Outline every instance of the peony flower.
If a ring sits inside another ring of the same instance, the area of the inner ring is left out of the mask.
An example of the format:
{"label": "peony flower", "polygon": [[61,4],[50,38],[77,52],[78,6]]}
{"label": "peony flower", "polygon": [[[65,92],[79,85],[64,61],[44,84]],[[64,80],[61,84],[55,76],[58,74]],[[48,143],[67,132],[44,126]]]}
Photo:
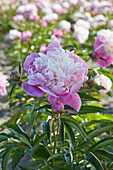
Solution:
{"label": "peony flower", "polygon": [[62,37],[63,36],[63,32],[62,31],[58,29],[59,30],[57,30],[53,32],[56,37]]}
{"label": "peony flower", "polygon": [[50,13],[52,14],[48,14],[43,17],[43,20],[48,21],[46,22],[50,23],[54,21],[58,20],[58,14],[54,13]]}
{"label": "peony flower", "polygon": [[60,14],[63,12],[63,9],[61,5],[57,3],[53,3],[52,8],[52,9],[55,13]]}
{"label": "peony flower", "polygon": [[108,30],[103,29],[99,31],[98,31],[96,39],[94,46],[94,56],[96,60],[98,65],[101,67],[107,67],[111,65],[112,63],[113,65],[113,31],[106,29]]}
{"label": "peony flower", "polygon": [[13,16],[12,19],[17,23],[23,22],[24,18],[23,15],[15,15],[17,16]]}
{"label": "peony flower", "polygon": [[109,77],[106,76],[102,74],[94,76],[94,82],[98,85],[100,85],[106,89],[103,89],[99,90],[100,95],[101,94],[105,94],[110,91],[110,90],[112,86],[112,82]]}
{"label": "peony flower", "polygon": [[8,34],[6,34],[6,39],[12,40],[20,37],[21,36],[21,32],[17,31],[19,30],[13,29],[15,30],[10,30]]}
{"label": "peony flower", "polygon": [[89,30],[90,28],[90,23],[87,21],[81,19],[77,20],[77,21],[75,25],[78,26],[84,27],[85,29]]}
{"label": "peony flower", "polygon": [[24,68],[26,72],[28,77],[28,81],[23,83],[22,86],[26,93],[30,95],[30,96],[41,97],[45,95],[45,94],[49,94],[49,95],[48,99],[51,104],[59,103],[60,102],[64,104],[62,105],[68,105],[72,107],[77,111],[79,111],[81,104],[81,100],[77,92],[80,88],[82,86],[83,82],[87,80],[87,75],[88,69],[86,64],[84,60],[83,60],[72,51],[73,52],[63,50],[59,43],[54,41],[55,42],[51,42],[49,46],[42,52],[37,53],[33,53],[28,56],[27,57],[24,64]]}
{"label": "peony flower", "polygon": [[39,15],[38,14],[34,12],[35,13],[31,13],[28,18],[32,21],[36,21],[39,20]]}
{"label": "peony flower", "polygon": [[77,26],[75,23],[74,28],[74,38],[76,38],[80,44],[81,44],[85,43],[88,39],[89,35],[89,30],[81,26]]}
{"label": "peony flower", "polygon": [[40,18],[39,23],[41,23],[42,28],[43,27],[47,27],[47,22],[45,20],[41,19]]}
{"label": "peony flower", "polygon": [[25,16],[26,17],[27,17],[31,14],[35,12],[36,14],[37,12],[37,7],[33,4],[25,4],[27,5],[22,5],[18,7],[17,12],[19,14],[21,14]]}
{"label": "peony flower", "polygon": [[0,94],[2,95],[6,95],[7,94],[6,87],[6,86],[10,85],[9,84],[7,80],[7,76],[6,75],[2,75],[4,74],[0,72]]}
{"label": "peony flower", "polygon": [[113,19],[109,21],[108,26],[109,28],[113,29]]}
{"label": "peony flower", "polygon": [[65,34],[66,33],[70,32],[71,26],[70,22],[66,21],[67,20],[64,20],[60,21],[58,25],[58,29],[62,30]]}
{"label": "peony flower", "polygon": [[29,31],[24,31],[24,33],[23,31],[20,37],[20,38],[22,41],[26,41],[30,39],[32,35],[33,34]]}

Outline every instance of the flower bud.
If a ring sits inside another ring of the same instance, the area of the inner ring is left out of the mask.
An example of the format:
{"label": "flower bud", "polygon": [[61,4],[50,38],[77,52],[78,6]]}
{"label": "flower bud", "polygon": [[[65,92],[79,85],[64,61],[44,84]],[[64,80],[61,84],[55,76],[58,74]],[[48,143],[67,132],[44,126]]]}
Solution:
{"label": "flower bud", "polygon": [[20,81],[20,76],[18,72],[16,71],[14,72],[12,72],[10,76],[13,81],[18,82]]}
{"label": "flower bud", "polygon": [[95,85],[95,83],[93,79],[89,79],[91,80],[88,80],[88,86],[91,87]]}
{"label": "flower bud", "polygon": [[58,102],[53,104],[52,103],[54,110],[55,108],[55,112],[61,112],[64,108],[64,106],[62,102]]}

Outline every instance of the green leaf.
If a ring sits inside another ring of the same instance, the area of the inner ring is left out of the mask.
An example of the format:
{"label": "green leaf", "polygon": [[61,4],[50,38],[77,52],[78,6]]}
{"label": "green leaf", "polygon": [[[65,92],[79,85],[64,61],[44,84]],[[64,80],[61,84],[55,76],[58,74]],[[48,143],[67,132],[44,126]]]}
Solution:
{"label": "green leaf", "polygon": [[23,167],[19,165],[17,166],[21,169],[19,170],[32,170],[34,169],[28,168]]}
{"label": "green leaf", "polygon": [[68,123],[64,122],[64,124],[67,130],[68,135],[70,142],[72,148],[74,149],[75,140],[75,136],[73,131],[71,127]]}
{"label": "green leaf", "polygon": [[31,109],[30,114],[30,119],[29,117],[30,121],[30,125],[31,129],[32,129],[36,119],[36,117],[38,113],[39,112],[34,111],[35,109],[35,104],[34,104]]}
{"label": "green leaf", "polygon": [[33,168],[38,166],[42,164],[40,163],[43,163],[43,161],[39,160],[37,160],[35,161],[30,164],[30,168]]}
{"label": "green leaf", "polygon": [[94,155],[95,154],[91,152],[89,153],[88,154],[86,158],[97,170],[104,170],[104,169],[101,164],[101,163],[98,158]]}
{"label": "green leaf", "polygon": [[9,134],[1,133],[0,136],[0,142],[4,140],[7,140],[9,138],[13,138],[18,140],[19,138],[13,135]]}
{"label": "green leaf", "polygon": [[109,138],[105,138],[96,143],[88,149],[90,150],[88,151],[94,151],[98,149],[100,149],[113,144],[113,137],[107,137]]}
{"label": "green leaf", "polygon": [[100,157],[101,158],[107,159],[111,161],[113,161],[113,154],[105,150],[98,150],[94,152],[95,154],[96,155]]}
{"label": "green leaf", "polygon": [[21,75],[21,66],[19,62],[19,66],[18,70],[19,68],[19,72]]}
{"label": "green leaf", "polygon": [[8,148],[5,150],[5,152],[3,156],[2,167],[3,170],[7,170],[8,163],[11,153],[13,150],[13,148],[16,146],[12,146]]}
{"label": "green leaf", "polygon": [[91,113],[102,112],[107,109],[105,109],[105,108],[93,106],[81,106],[81,108],[79,112],[80,114]]}
{"label": "green leaf", "polygon": [[83,101],[99,101],[99,100],[91,96],[84,93],[82,93],[78,92],[78,93],[80,97]]}
{"label": "green leaf", "polygon": [[64,158],[64,155],[62,154],[56,154],[58,155],[53,155],[49,157],[47,161],[50,161],[54,159],[60,158]]}
{"label": "green leaf", "polygon": [[46,125],[46,130],[47,136],[49,140],[50,144],[51,143],[51,139],[52,129],[53,119],[49,120],[51,119],[49,119]]}
{"label": "green leaf", "polygon": [[65,140],[65,134],[64,129],[64,125],[61,119],[59,119],[59,128],[61,140],[61,141],[64,146]]}
{"label": "green leaf", "polygon": [[22,157],[23,157],[25,153],[25,149],[21,148],[17,148],[15,151],[14,155],[13,153],[12,164],[12,169],[16,169],[15,168],[19,162]]}
{"label": "green leaf", "polygon": [[16,86],[18,83],[15,83],[12,87],[10,94],[10,99],[12,95]]}
{"label": "green leaf", "polygon": [[43,134],[39,136],[36,134],[34,137],[33,142],[34,146],[38,144],[47,138],[47,134]]}
{"label": "green leaf", "polygon": [[8,128],[8,130],[17,135],[22,137],[23,138],[28,139],[26,140],[30,141],[29,137],[23,130],[19,125],[5,125],[4,127]]}
{"label": "green leaf", "polygon": [[107,131],[111,129],[113,129],[113,125],[109,125],[111,126],[108,126],[98,129],[91,131],[93,132],[88,133],[88,137],[91,139],[93,139],[93,138],[98,136]]}
{"label": "green leaf", "polygon": [[60,119],[64,121],[72,123],[72,126],[80,133],[83,138],[88,138],[87,134],[86,134],[82,128],[81,128],[79,124],[74,118],[65,116],[61,116]]}
{"label": "green leaf", "polygon": [[37,159],[43,160],[47,160],[50,156],[50,154],[47,148],[44,146],[40,144],[41,145],[36,145],[34,148],[29,150],[30,155],[34,158]]}

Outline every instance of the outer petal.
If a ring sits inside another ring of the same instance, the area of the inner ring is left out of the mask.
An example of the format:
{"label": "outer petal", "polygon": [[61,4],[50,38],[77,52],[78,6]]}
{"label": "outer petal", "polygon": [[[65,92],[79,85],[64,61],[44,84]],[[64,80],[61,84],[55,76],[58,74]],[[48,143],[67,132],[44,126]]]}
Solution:
{"label": "outer petal", "polygon": [[106,61],[99,59],[97,60],[97,64],[101,67],[107,67],[111,65],[111,61],[109,59],[109,57],[104,60]]}
{"label": "outer petal", "polygon": [[47,52],[48,51],[55,51],[55,48],[57,48],[61,47],[59,43],[56,41],[52,41],[48,46],[43,52],[45,55]]}
{"label": "outer petal", "polygon": [[66,96],[62,96],[58,98],[60,99],[57,99],[65,105],[67,104],[68,105],[72,107],[78,112],[81,106],[81,100],[78,94],[77,93],[73,93],[73,94]]}
{"label": "outer petal", "polygon": [[44,94],[49,94],[57,98],[59,97],[53,92],[53,91],[48,88],[44,86],[38,86],[38,88],[39,88],[44,92],[46,93]]}
{"label": "outer petal", "polygon": [[37,53],[33,53],[28,56],[27,57],[24,64],[24,69],[27,73],[27,69],[31,62],[37,57],[39,57],[39,54]]}
{"label": "outer petal", "polygon": [[28,95],[37,97],[41,97],[45,95],[46,93],[39,89],[37,86],[29,85],[28,82],[24,82],[23,84],[22,82],[22,87]]}
{"label": "outer petal", "polygon": [[83,81],[80,81],[78,82],[74,85],[71,87],[70,94],[72,94],[78,91],[81,87],[83,83]]}
{"label": "outer petal", "polygon": [[56,98],[51,95],[49,95],[48,99],[51,104],[55,103],[56,102],[58,98]]}

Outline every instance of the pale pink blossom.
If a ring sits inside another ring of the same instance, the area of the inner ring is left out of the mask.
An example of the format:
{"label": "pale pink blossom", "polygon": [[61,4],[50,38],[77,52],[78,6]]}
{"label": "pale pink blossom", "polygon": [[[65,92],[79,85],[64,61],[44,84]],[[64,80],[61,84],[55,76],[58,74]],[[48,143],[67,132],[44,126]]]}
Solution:
{"label": "pale pink blossom", "polygon": [[17,16],[13,16],[12,19],[17,23],[23,22],[24,18],[23,15],[15,15]]}
{"label": "pale pink blossom", "polygon": [[27,5],[22,5],[17,8],[17,13],[20,14],[24,15],[25,17],[29,17],[31,14],[36,13],[37,13],[37,6],[36,8],[35,4],[25,4]]}
{"label": "pale pink blossom", "polygon": [[7,80],[7,76],[6,75],[2,75],[4,74],[0,72],[0,94],[4,96],[5,95],[7,94],[6,86],[9,86],[9,84]]}
{"label": "pale pink blossom", "polygon": [[75,24],[74,27],[74,38],[76,38],[80,44],[81,44],[85,43],[88,39],[89,35],[89,30],[81,26],[79,26]]}
{"label": "pale pink blossom", "polygon": [[65,34],[66,33],[70,32],[71,26],[70,22],[69,22],[65,20],[61,20],[58,25],[58,29],[62,30]]}
{"label": "pale pink blossom", "polygon": [[24,68],[26,72],[28,77],[28,81],[23,83],[22,86],[23,88],[29,95],[37,97],[41,97],[45,95],[46,93],[50,95],[49,96],[48,99],[51,104],[54,104],[58,102],[62,102],[64,106],[65,105],[68,105],[72,107],[77,111],[79,111],[81,104],[81,100],[77,92],[81,87],[83,83],[83,82],[87,80],[87,75],[88,69],[86,64],[84,60],[83,60],[72,51],[73,52],[63,50],[59,43],[57,42],[51,42],[51,43],[43,52],[37,53],[33,53],[28,56],[27,57],[24,64]]}
{"label": "pale pink blossom", "polygon": [[43,17],[43,20],[47,21],[47,23],[50,23],[54,21],[58,20],[58,14],[54,13],[50,13],[52,14],[48,14]]}
{"label": "pale pink blossom", "polygon": [[53,3],[52,8],[52,9],[55,13],[60,14],[63,12],[63,9],[61,5],[57,3]]}
{"label": "pale pink blossom", "polygon": [[22,33],[17,30],[15,28],[14,30],[10,30],[8,34],[6,34],[5,38],[9,40],[14,40],[12,39],[20,38],[21,34]]}
{"label": "pale pink blossom", "polygon": [[33,12],[35,13],[31,13],[28,18],[32,21],[36,21],[39,20],[39,14],[38,16],[37,12]]}
{"label": "pale pink blossom", "polygon": [[94,76],[94,81],[96,84],[101,86],[105,88],[106,89],[103,89],[99,90],[100,95],[101,94],[105,94],[110,91],[110,90],[112,86],[112,82],[110,78],[102,74]]}
{"label": "pale pink blossom", "polygon": [[98,32],[96,38],[96,40],[94,46],[94,56],[96,60],[98,65],[101,67],[107,67],[111,65],[112,63],[113,65],[113,31],[112,31],[108,29],[107,30],[103,29],[99,31]]}
{"label": "pale pink blossom", "polygon": [[32,35],[33,34],[29,31],[24,31],[24,33],[23,31],[20,37],[20,38],[22,41],[26,41],[30,39]]}
{"label": "pale pink blossom", "polygon": [[78,20],[77,20],[75,25],[78,26],[84,27],[85,29],[89,30],[90,28],[90,23],[87,21],[80,19]]}
{"label": "pale pink blossom", "polygon": [[109,28],[113,29],[113,19],[109,21],[108,26]]}
{"label": "pale pink blossom", "polygon": [[62,31],[58,29],[59,30],[56,30],[53,32],[56,37],[62,37],[63,36],[63,32]]}

